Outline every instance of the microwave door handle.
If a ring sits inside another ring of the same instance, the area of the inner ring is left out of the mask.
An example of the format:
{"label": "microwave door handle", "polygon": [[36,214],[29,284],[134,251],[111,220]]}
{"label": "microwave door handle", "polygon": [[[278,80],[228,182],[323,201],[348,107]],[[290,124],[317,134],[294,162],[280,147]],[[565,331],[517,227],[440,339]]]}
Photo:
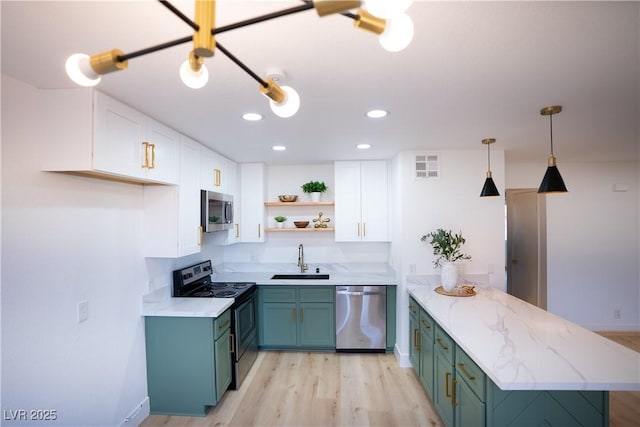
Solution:
{"label": "microwave door handle", "polygon": [[225,212],[224,212],[226,223],[231,223],[232,221],[232,204],[228,202],[229,203],[225,203]]}

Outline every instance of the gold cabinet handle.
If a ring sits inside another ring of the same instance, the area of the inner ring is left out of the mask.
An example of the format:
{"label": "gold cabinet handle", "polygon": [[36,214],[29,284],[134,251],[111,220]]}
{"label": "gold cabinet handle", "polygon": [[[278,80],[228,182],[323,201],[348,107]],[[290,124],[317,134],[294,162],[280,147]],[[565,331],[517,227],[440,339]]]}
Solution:
{"label": "gold cabinet handle", "polygon": [[466,377],[471,381],[475,380],[477,378],[473,375],[469,374],[465,367],[463,363],[458,363],[457,365]]}
{"label": "gold cabinet handle", "polygon": [[219,327],[217,328],[220,330],[226,329],[230,324],[230,320],[225,321],[222,325],[217,326]]}
{"label": "gold cabinet handle", "polygon": [[360,223],[357,223],[357,236],[360,237]]}
{"label": "gold cabinet handle", "polygon": [[451,373],[450,372],[446,372],[445,375],[445,393],[446,397],[451,397],[451,393],[449,387],[449,379],[451,375]]}
{"label": "gold cabinet handle", "polygon": [[151,148],[151,164],[149,167],[149,169],[154,169],[155,167],[155,144],[149,144],[149,145]]}
{"label": "gold cabinet handle", "polygon": [[448,350],[448,346],[444,345],[439,337],[438,339],[437,337],[436,341],[443,350]]}
{"label": "gold cabinet handle", "polygon": [[238,238],[239,238],[239,225],[237,224],[235,224],[235,237]]}
{"label": "gold cabinet handle", "polygon": [[145,141],[142,142],[144,153],[144,160],[142,166],[142,168],[149,168],[149,162],[148,151],[149,143]]}
{"label": "gold cabinet handle", "polygon": [[456,395],[456,387],[457,381],[454,379],[453,378],[452,384],[451,399],[451,403],[452,407],[455,407],[456,405],[456,398],[455,393]]}
{"label": "gold cabinet handle", "polygon": [[214,186],[218,186],[218,188],[221,184],[221,171],[218,169],[214,169]]}
{"label": "gold cabinet handle", "polygon": [[414,333],[415,338],[414,338],[416,345],[415,344],[416,350],[420,351],[421,347],[420,346],[420,330],[415,328]]}
{"label": "gold cabinet handle", "polygon": [[366,223],[363,223],[363,237],[366,237]]}
{"label": "gold cabinet handle", "polygon": [[416,310],[417,311],[415,306],[411,305],[409,305],[409,310],[410,310],[412,314],[416,314]]}
{"label": "gold cabinet handle", "polygon": [[425,327],[427,329],[431,329],[431,326],[423,320],[421,320],[421,322],[424,328]]}
{"label": "gold cabinet handle", "polygon": [[199,231],[198,246],[202,246],[203,236],[203,227],[201,226],[199,226]]}
{"label": "gold cabinet handle", "polygon": [[230,335],[231,343],[231,349],[230,353],[233,354],[235,354],[235,334],[231,333]]}
{"label": "gold cabinet handle", "polygon": [[261,224],[258,224],[258,238],[261,238]]}

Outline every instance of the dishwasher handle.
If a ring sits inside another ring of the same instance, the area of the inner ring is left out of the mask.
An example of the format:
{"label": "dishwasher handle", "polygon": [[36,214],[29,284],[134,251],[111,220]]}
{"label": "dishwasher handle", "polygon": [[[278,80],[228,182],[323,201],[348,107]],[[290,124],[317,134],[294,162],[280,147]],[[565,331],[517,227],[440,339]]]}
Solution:
{"label": "dishwasher handle", "polygon": [[378,295],[382,294],[380,292],[360,291],[337,291],[337,295],[361,296],[370,295]]}

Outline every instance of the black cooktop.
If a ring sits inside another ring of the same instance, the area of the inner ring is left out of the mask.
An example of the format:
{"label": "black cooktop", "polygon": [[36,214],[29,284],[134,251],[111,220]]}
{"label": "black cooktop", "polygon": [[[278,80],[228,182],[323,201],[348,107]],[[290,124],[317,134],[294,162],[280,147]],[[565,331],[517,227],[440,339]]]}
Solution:
{"label": "black cooktop", "polygon": [[211,282],[211,275],[213,271],[210,260],[205,261],[173,272],[173,297],[185,297],[236,298],[255,287],[255,283],[250,283],[242,282],[238,283],[234,282]]}

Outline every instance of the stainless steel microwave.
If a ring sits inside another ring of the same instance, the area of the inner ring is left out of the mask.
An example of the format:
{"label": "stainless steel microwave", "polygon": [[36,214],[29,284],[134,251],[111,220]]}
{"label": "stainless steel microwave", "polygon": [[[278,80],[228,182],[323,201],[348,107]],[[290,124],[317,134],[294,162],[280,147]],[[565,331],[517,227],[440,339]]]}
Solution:
{"label": "stainless steel microwave", "polygon": [[201,190],[201,225],[204,232],[210,232],[226,230],[233,228],[233,196],[205,190]]}

